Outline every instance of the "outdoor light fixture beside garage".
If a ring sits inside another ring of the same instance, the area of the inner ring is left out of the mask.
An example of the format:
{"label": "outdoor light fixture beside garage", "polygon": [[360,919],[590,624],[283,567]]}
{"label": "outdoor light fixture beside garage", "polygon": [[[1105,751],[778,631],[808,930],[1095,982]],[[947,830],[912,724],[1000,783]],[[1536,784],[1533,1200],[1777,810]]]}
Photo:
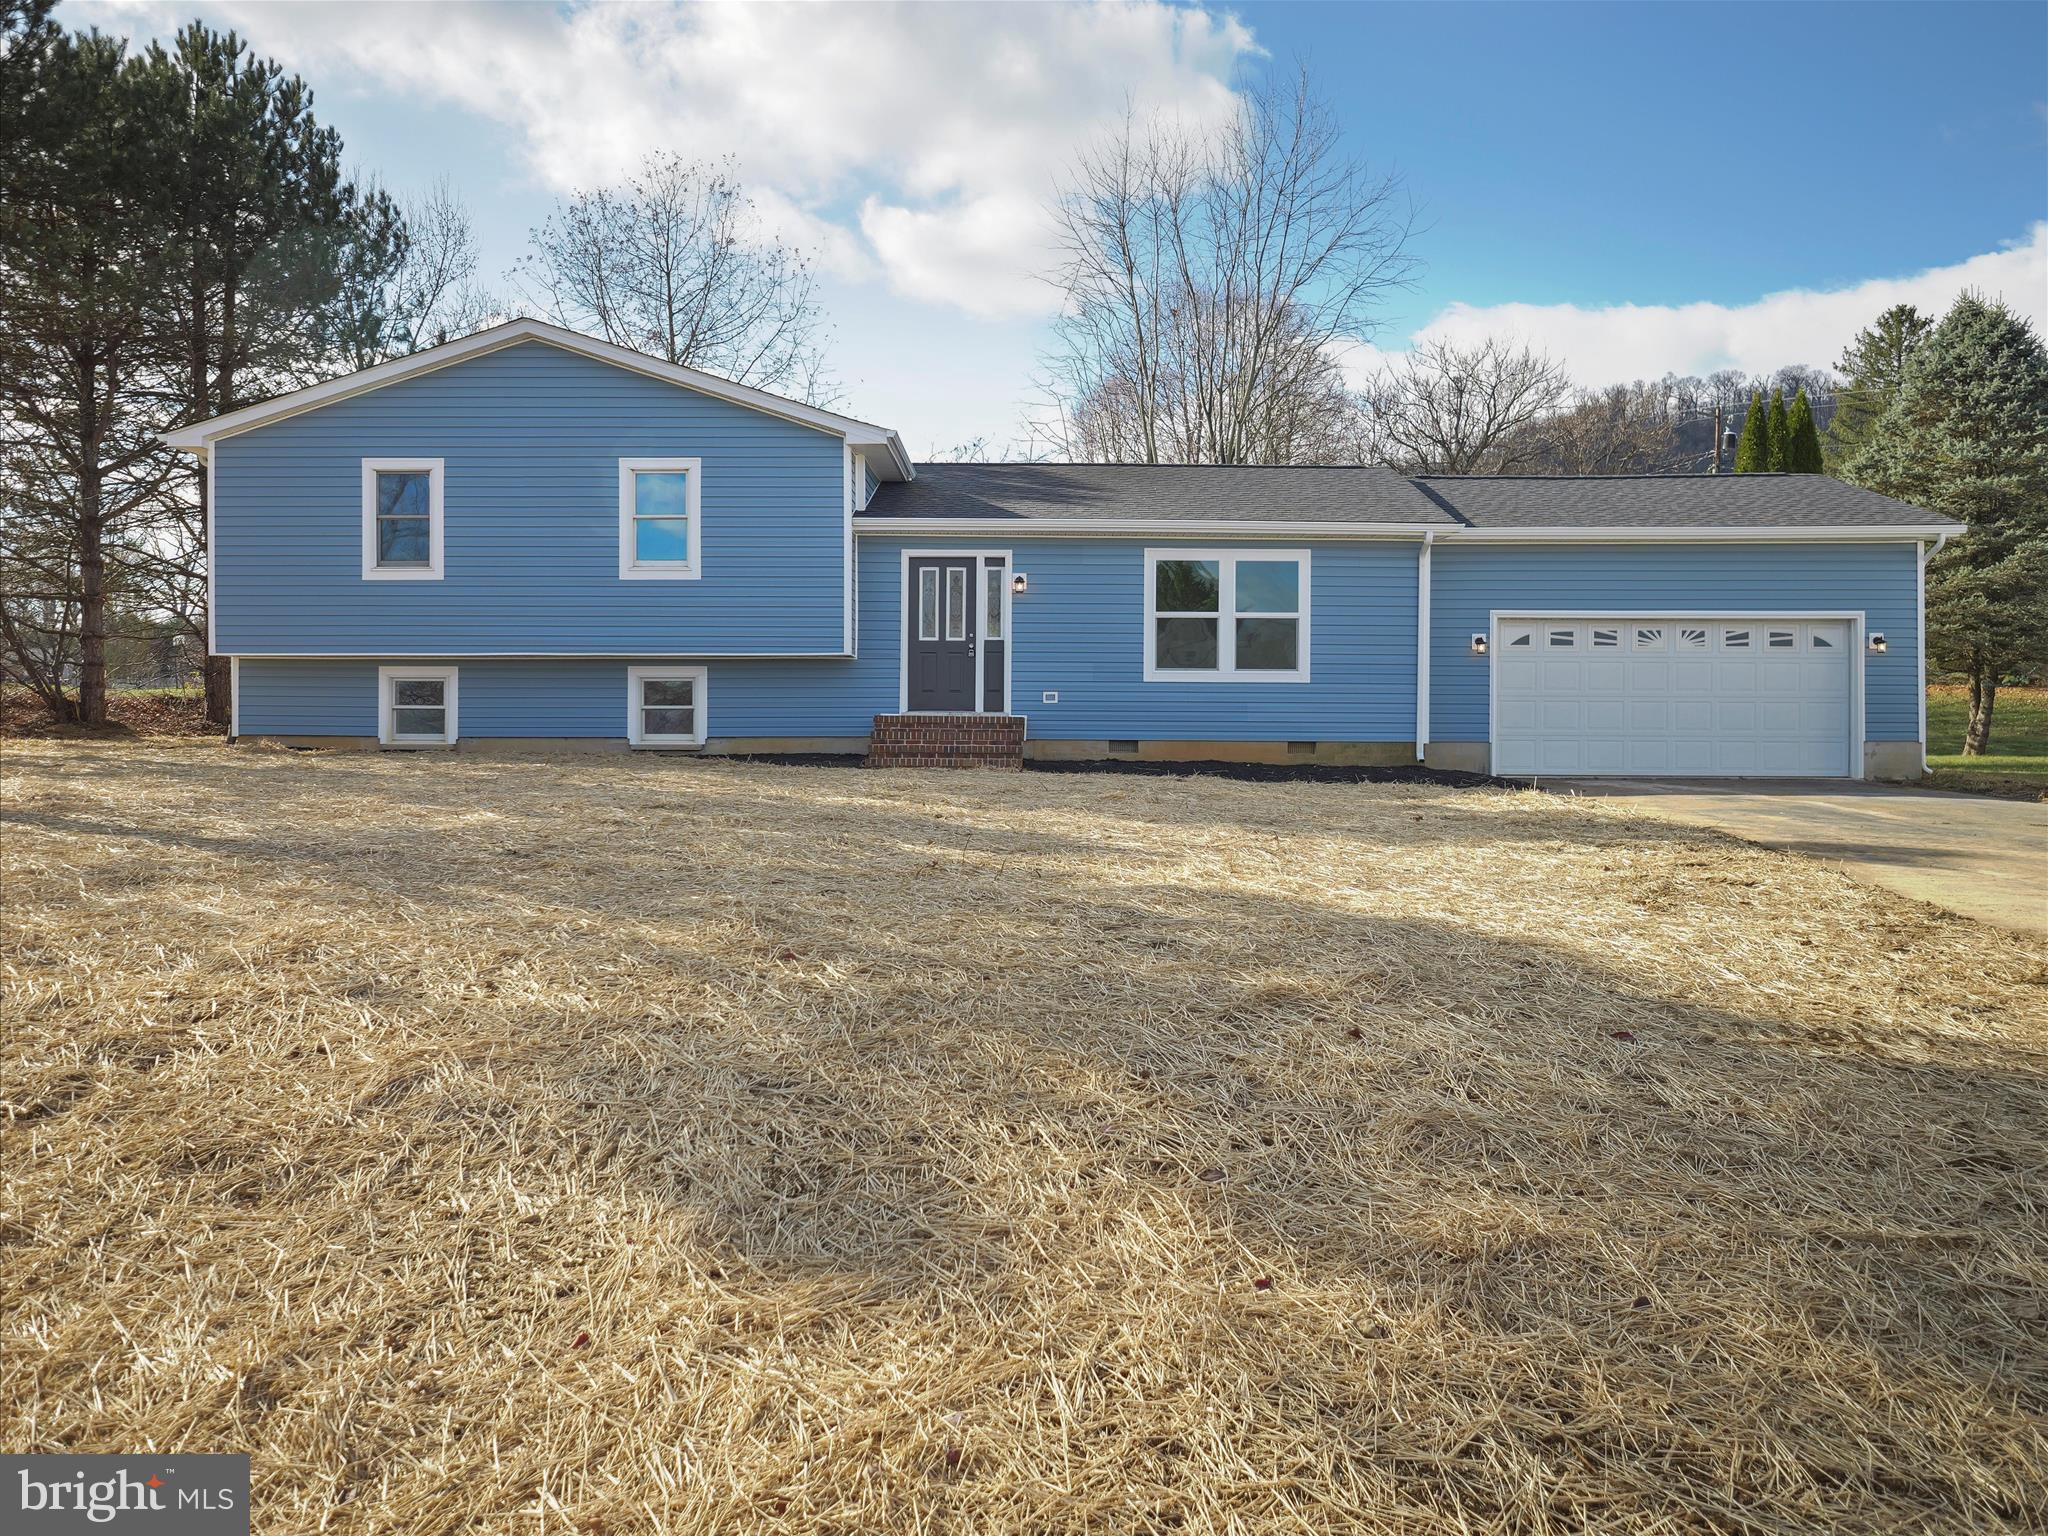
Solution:
{"label": "outdoor light fixture beside garage", "polygon": [[1868,638],[1868,649],[1875,654],[1884,654],[1887,650],[1887,643],[1885,635],[1881,632],[1872,632]]}
{"label": "outdoor light fixture beside garage", "polygon": [[1471,635],[1470,648],[1473,655],[1482,656],[1488,653],[1488,636],[1483,633],[1475,633]]}

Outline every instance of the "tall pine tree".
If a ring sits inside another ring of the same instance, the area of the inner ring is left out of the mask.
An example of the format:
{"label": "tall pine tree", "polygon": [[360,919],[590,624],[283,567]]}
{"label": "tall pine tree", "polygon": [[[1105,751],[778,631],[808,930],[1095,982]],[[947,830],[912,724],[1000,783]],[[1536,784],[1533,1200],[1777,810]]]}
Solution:
{"label": "tall pine tree", "polygon": [[1800,387],[1788,412],[1789,435],[1785,467],[1789,473],[1817,474],[1823,471],[1823,452],[1811,404],[1805,389]]}
{"label": "tall pine tree", "polygon": [[[177,172],[160,190],[168,258],[179,270],[165,289],[163,369],[176,379],[185,421],[199,421],[347,369],[351,362],[327,321],[355,267],[382,270],[402,253],[404,232],[386,198],[359,188],[344,174],[340,136],[314,119],[311,89],[275,63],[252,54],[237,36],[193,22],[179,32],[170,48],[152,45],[147,68],[167,83],[178,107],[161,129],[176,151]],[[227,658],[208,655],[205,673],[208,718],[225,724],[229,707]],[[195,508],[186,536],[204,557],[206,476],[195,460],[190,470]]]}
{"label": "tall pine tree", "polygon": [[1844,379],[1823,445],[1826,468],[1836,474],[1860,449],[1904,383],[1907,365],[1934,323],[1909,304],[1897,304],[1882,312],[1870,326],[1860,331],[1845,350],[1838,365]]}
{"label": "tall pine tree", "polygon": [[150,311],[170,276],[151,200],[171,170],[160,127],[164,95],[120,41],[94,31],[74,36],[49,26],[46,15],[8,16],[4,71],[15,94],[0,111],[10,144],[0,163],[0,485],[0,631],[6,675],[36,692],[55,719],[106,722],[108,648],[117,602],[147,558],[148,542],[136,528],[159,498],[168,462],[156,434],[169,423],[149,367]]}
{"label": "tall pine tree", "polygon": [[2029,323],[1999,302],[1966,293],[1929,333],[1908,364],[1904,384],[1843,476],[1852,481],[1968,523],[1968,530],[1928,560],[1925,577],[1928,654],[1936,666],[1968,675],[1970,714],[1964,754],[1981,756],[1989,746],[1997,687],[2007,673],[2048,662],[2048,353]]}
{"label": "tall pine tree", "polygon": [[[0,586],[0,667],[38,692],[53,715],[98,720],[105,709],[107,639],[117,610],[169,613],[205,636],[205,474],[163,452],[159,432],[350,368],[353,338],[381,317],[338,301],[351,282],[372,293],[405,248],[404,224],[386,198],[357,188],[343,175],[339,139],[314,121],[305,84],[198,23],[136,57],[100,33],[66,34],[44,0],[0,0],[0,390]],[[225,722],[228,700],[225,658],[208,658],[208,713]],[[191,488],[181,496],[166,483],[174,474]]]}
{"label": "tall pine tree", "polygon": [[1760,392],[1753,391],[1734,456],[1734,473],[1760,473],[1768,468],[1769,441],[1767,416]]}
{"label": "tall pine tree", "polygon": [[1789,420],[1782,390],[1774,390],[1768,416],[1766,462],[1764,467],[1771,472],[1782,473],[1787,471],[1790,442]]}

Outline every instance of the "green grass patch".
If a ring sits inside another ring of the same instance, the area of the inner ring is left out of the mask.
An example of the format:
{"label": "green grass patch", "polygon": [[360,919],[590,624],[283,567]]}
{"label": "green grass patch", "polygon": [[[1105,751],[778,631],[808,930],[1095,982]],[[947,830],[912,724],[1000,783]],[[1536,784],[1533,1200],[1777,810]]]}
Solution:
{"label": "green grass patch", "polygon": [[2041,795],[2048,792],[2048,687],[2000,689],[1994,707],[1989,754],[1965,758],[1961,749],[1968,716],[1968,692],[1963,686],[1930,686],[1928,697],[1929,770],[1937,787],[1998,794]]}

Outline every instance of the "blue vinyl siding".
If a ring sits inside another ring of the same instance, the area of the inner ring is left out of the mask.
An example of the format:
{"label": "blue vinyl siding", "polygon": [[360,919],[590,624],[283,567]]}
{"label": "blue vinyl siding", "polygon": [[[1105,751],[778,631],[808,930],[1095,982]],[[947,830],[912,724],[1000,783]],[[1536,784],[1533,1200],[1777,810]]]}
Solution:
{"label": "blue vinyl siding", "polygon": [[[1308,684],[1148,683],[1142,680],[1144,549],[1173,547],[1165,540],[863,538],[858,541],[858,658],[706,659],[709,736],[865,736],[873,716],[899,708],[904,549],[1007,548],[1030,589],[1012,603],[1013,705],[1036,739],[1407,741],[1414,733],[1417,544],[1410,542],[1234,543],[1234,548],[1308,547],[1311,557],[1311,680]],[[1432,738],[1443,742],[1487,739],[1487,661],[1469,655],[1469,635],[1486,629],[1490,610],[1861,610],[1889,638],[1888,654],[1866,658],[1867,739],[1917,739],[1916,549],[1909,544],[1802,546],[1687,545],[1457,548],[1439,543],[1433,555]],[[599,633],[606,659],[460,660],[460,730],[463,737],[623,737],[628,648],[608,629]],[[246,734],[374,736],[378,727],[375,661],[242,661],[239,728]],[[391,658],[431,656],[433,648],[377,648]]]}
{"label": "blue vinyl siding", "polygon": [[[1143,677],[1145,549],[1217,545],[1217,540],[1004,539],[985,537],[958,541],[966,548],[1011,548],[1013,569],[1029,574],[1029,591],[1012,602],[1012,704],[1034,738],[1385,741],[1413,740],[1418,546],[1412,542],[1228,541],[1234,549],[1308,548],[1310,552],[1310,682],[1146,682]],[[860,540],[864,606],[875,586],[873,564],[885,564],[899,583],[904,548],[945,548],[947,539],[865,539]],[[895,656],[900,642],[889,636],[893,709]],[[900,610],[900,584],[889,596],[893,619]],[[1057,705],[1041,701],[1046,690],[1059,693]],[[863,655],[869,625],[863,606]]]}
{"label": "blue vinyl siding", "polygon": [[[707,659],[707,733],[711,738],[742,736],[867,736],[874,714],[895,711],[898,697],[898,655],[894,630],[900,610],[894,559],[861,563],[859,660],[838,657],[761,660]],[[462,738],[523,737],[624,738],[628,659],[470,659],[458,659],[458,729]],[[240,663],[238,730],[244,735],[375,736],[378,731],[378,660],[247,659]],[[426,658],[393,656],[388,661]]]}
{"label": "blue vinyl siding", "polygon": [[[627,725],[627,660],[533,659],[467,660],[450,663],[458,671],[458,728],[461,739],[514,738],[624,739]],[[889,672],[887,702],[874,704],[859,685],[861,664],[849,659],[793,659],[777,661],[706,660],[709,736],[866,736],[873,714],[894,709],[895,673]],[[250,658],[240,662],[238,731],[244,735],[375,737],[378,731],[378,667],[376,660],[294,660]]]}
{"label": "blue vinyl siding", "polygon": [[1442,742],[1488,740],[1488,659],[1470,654],[1470,635],[1487,631],[1490,611],[1510,609],[1531,614],[1579,610],[1651,614],[1711,610],[1863,611],[1869,628],[1887,635],[1888,653],[1865,658],[1865,738],[1874,741],[1918,740],[1917,545],[1905,544],[1719,545],[1712,544],[1436,546],[1432,558],[1431,739]]}
{"label": "blue vinyl siding", "polygon": [[[1031,574],[1030,592],[1013,602],[1014,704],[1039,738],[1407,740],[1413,732],[1416,547],[1398,543],[1311,545],[1311,682],[1306,684],[1148,683],[1142,679],[1144,541],[1014,540],[1013,567]],[[900,694],[902,554],[906,547],[940,548],[947,540],[859,540],[859,659],[708,660],[708,736],[865,736],[875,714],[895,712]],[[599,660],[459,660],[459,731],[464,738],[553,736],[615,738],[624,735],[626,658]],[[239,730],[244,734],[375,736],[377,728],[377,662],[246,659],[241,665]],[[1059,705],[1041,703],[1045,690],[1059,691]],[[985,539],[965,547],[1005,547]]]}
{"label": "blue vinyl siding", "polygon": [[242,735],[323,735],[375,737],[379,730],[377,662],[350,661],[246,660],[237,663],[236,731]]}
{"label": "blue vinyl siding", "polygon": [[[838,653],[844,646],[845,445],[837,436],[530,341],[228,438],[215,445],[218,647],[223,653],[404,654],[508,651],[586,653]],[[360,460],[411,455],[445,459],[445,577],[439,581],[369,582],[361,578]],[[661,456],[702,457],[702,579],[623,581],[618,576],[618,459]]]}

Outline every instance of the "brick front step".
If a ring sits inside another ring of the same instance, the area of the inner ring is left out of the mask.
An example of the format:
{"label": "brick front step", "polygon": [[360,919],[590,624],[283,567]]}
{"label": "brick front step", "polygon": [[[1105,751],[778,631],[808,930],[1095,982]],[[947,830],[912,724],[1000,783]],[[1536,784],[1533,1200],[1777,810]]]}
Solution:
{"label": "brick front step", "polygon": [[987,768],[1021,771],[1025,730],[1023,717],[996,715],[912,715],[875,715],[865,765],[872,768]]}

